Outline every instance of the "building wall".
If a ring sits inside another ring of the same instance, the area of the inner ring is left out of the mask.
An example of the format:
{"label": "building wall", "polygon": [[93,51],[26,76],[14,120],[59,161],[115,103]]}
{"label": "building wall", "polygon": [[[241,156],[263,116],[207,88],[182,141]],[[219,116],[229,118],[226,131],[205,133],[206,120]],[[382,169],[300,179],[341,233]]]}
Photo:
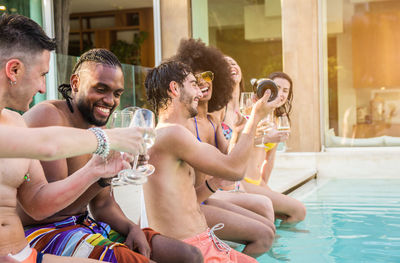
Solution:
{"label": "building wall", "polygon": [[181,39],[191,37],[191,18],[190,14],[191,10],[190,4],[190,0],[160,0],[161,26],[162,52],[162,58],[163,60],[170,57],[175,54],[178,46]]}
{"label": "building wall", "polygon": [[[318,0],[282,0],[282,30],[283,52],[283,70],[292,77],[294,85],[293,91],[294,98],[291,118],[292,122],[291,134],[288,145],[289,151],[302,152],[317,152],[321,150],[320,117],[320,84],[319,80],[320,72],[319,62],[318,27]],[[297,15],[302,13],[307,15]]]}

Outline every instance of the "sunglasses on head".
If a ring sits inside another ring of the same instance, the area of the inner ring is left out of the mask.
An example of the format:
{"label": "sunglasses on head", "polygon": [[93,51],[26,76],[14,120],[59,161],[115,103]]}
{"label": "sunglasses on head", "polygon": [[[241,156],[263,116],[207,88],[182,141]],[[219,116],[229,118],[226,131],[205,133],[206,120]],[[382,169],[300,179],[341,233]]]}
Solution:
{"label": "sunglasses on head", "polygon": [[207,82],[212,82],[212,81],[214,78],[214,73],[210,71],[204,71],[206,72],[199,73],[195,75],[196,80],[199,82],[201,80],[203,80]]}

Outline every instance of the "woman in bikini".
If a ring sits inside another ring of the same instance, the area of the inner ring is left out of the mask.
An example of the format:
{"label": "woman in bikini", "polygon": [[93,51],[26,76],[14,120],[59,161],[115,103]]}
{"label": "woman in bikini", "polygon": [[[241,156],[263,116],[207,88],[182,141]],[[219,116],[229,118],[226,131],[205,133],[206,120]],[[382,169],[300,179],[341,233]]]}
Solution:
{"label": "woman in bikini", "polygon": [[[242,187],[246,192],[260,194],[269,197],[272,201],[276,217],[282,220],[281,224],[290,223],[297,223],[305,219],[306,212],[306,208],[301,202],[289,196],[273,191],[268,185],[268,181],[273,167],[278,143],[286,141],[288,138],[289,132],[278,131],[274,128],[264,135],[263,141],[267,141],[264,148],[253,147],[254,149],[247,168],[245,177],[241,184]],[[271,79],[278,85],[278,96],[281,102],[274,112],[274,117],[276,118],[285,115],[289,117],[293,95],[292,89],[293,85],[291,78],[286,74],[282,72],[274,72],[267,77]],[[257,145],[262,138],[255,139],[255,145]]]}

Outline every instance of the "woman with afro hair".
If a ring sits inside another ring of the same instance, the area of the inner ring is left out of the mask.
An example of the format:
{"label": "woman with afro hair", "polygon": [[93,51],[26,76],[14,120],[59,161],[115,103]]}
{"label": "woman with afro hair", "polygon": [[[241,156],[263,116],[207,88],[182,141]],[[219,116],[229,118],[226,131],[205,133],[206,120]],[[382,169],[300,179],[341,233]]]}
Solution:
{"label": "woman with afro hair", "polygon": [[[253,257],[257,257],[268,251],[274,239],[275,231],[273,210],[271,201],[265,196],[240,192],[217,191],[217,189],[233,183],[222,180],[196,171],[196,188],[198,201],[202,203],[201,208],[210,227],[219,223],[224,223],[224,228],[215,234],[220,238],[226,240],[244,244],[245,248],[242,252]],[[200,141],[216,146],[221,152],[228,153],[228,142],[225,138],[219,120],[210,113],[223,109],[231,99],[234,83],[230,67],[224,55],[216,48],[208,47],[200,40],[189,39],[181,41],[177,54],[172,58],[191,66],[203,95],[198,104],[198,115],[187,123],[187,127]],[[212,194],[215,192],[233,196],[252,209],[247,209],[239,205],[216,198]],[[237,132],[232,134],[237,137]]]}

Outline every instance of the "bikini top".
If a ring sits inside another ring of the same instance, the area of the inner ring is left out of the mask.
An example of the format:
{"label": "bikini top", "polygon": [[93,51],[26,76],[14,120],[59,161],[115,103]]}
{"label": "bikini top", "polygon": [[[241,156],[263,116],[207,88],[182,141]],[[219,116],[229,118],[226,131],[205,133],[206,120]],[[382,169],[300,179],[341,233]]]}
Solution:
{"label": "bikini top", "polygon": [[[211,124],[214,130],[215,144],[216,147],[218,148],[217,136],[215,127],[213,123],[209,117],[208,115],[207,118]],[[194,117],[195,124],[196,130],[197,139],[201,142],[201,140],[199,136],[199,134],[197,122],[196,117]]]}
{"label": "bikini top", "polygon": [[221,125],[223,133],[226,139],[229,140],[231,139],[233,130],[226,124],[223,122],[221,122]]}

